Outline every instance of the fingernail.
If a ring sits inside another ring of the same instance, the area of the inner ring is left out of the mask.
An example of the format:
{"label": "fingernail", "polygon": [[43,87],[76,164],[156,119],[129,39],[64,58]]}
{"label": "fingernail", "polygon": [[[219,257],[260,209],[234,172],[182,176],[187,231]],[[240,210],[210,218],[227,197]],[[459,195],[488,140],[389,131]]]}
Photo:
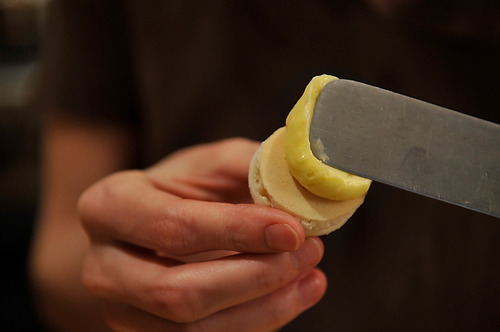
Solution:
{"label": "fingernail", "polygon": [[298,285],[302,298],[303,305],[306,307],[312,306],[319,301],[325,292],[325,288],[320,278],[316,272],[310,272],[307,276],[300,280]]}
{"label": "fingernail", "polygon": [[267,244],[271,249],[281,251],[292,251],[298,249],[300,244],[298,235],[289,225],[285,224],[273,224],[275,225],[268,226],[265,231],[265,240]]}

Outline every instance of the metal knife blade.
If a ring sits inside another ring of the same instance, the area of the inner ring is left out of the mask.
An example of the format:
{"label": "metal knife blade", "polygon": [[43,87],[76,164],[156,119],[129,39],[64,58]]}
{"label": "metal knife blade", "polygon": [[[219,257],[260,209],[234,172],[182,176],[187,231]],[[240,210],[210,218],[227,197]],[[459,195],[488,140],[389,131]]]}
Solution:
{"label": "metal knife blade", "polygon": [[[471,209],[500,218],[500,125],[480,119],[386,90],[354,81],[339,79],[331,82],[325,86],[318,97],[312,118],[310,133],[310,140],[314,155],[330,166],[383,183]],[[319,141],[323,151],[313,151]]]}

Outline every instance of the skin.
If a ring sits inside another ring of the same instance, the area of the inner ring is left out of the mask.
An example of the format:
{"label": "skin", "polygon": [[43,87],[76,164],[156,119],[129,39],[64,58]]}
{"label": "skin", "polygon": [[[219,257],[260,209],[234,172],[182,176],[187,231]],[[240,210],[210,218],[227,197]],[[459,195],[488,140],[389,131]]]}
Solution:
{"label": "skin", "polygon": [[41,210],[31,261],[32,276],[42,316],[53,326],[63,331],[108,331],[180,331],[188,329],[226,331],[269,331],[278,329],[318,302],[326,290],[326,277],[316,266],[322,258],[324,247],[318,238],[305,238],[303,229],[293,217],[281,211],[251,203],[247,185],[248,165],[259,144],[248,140],[235,138],[178,151],[145,170],[127,170],[131,140],[127,132],[118,128],[85,124],[71,119],[52,117],[45,122],[43,150],[43,184]]}

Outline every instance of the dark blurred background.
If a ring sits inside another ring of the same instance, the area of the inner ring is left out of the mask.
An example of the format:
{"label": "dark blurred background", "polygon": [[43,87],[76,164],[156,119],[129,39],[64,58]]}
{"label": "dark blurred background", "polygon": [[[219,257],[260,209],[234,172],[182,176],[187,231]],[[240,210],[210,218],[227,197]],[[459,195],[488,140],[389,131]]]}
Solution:
{"label": "dark blurred background", "polygon": [[38,0],[0,0],[0,219],[2,228],[0,242],[3,259],[2,277],[1,316],[1,329],[5,331],[40,331],[31,305],[27,274],[27,258],[36,208],[37,192],[37,168],[38,120],[30,110],[30,98],[37,68],[37,61],[42,40],[43,22],[43,9],[46,1]]}
{"label": "dark blurred background", "polygon": [[[390,6],[380,7],[377,13],[362,11],[354,17],[359,20],[352,23],[355,37],[367,43],[358,43],[355,39],[347,45],[346,64],[355,63],[355,70],[347,71],[388,88],[448,107],[483,117],[498,122],[498,101],[500,65],[500,39],[499,10],[489,11],[484,8],[487,1],[465,3],[458,0],[424,1],[406,16],[403,8],[397,18]],[[9,331],[40,331],[32,306],[27,275],[27,257],[37,209],[38,165],[38,120],[30,102],[37,71],[40,48],[43,43],[44,9],[48,0],[0,0],[0,220],[2,224],[1,243],[4,260],[1,284],[5,287],[1,299],[1,329]],[[405,212],[404,217],[414,219],[414,226],[436,206],[443,211],[441,217],[455,223],[455,214],[461,214],[463,224],[473,214],[452,208],[442,208],[437,202],[415,197],[414,204],[428,210],[421,214],[409,215]],[[372,206],[386,203],[385,188],[377,187],[371,196]],[[369,220],[372,216],[368,206],[359,212],[356,218]],[[358,47],[356,55],[363,58],[364,62],[350,61],[349,56],[353,52],[353,47]],[[341,255],[341,248],[328,248],[327,255]],[[438,15],[444,8],[452,9],[445,18]],[[336,278],[348,278],[342,270]],[[366,1],[376,6],[379,0]],[[349,232],[352,226],[347,225],[343,232]],[[399,214],[388,220],[398,221]],[[370,228],[364,228],[369,234]]]}

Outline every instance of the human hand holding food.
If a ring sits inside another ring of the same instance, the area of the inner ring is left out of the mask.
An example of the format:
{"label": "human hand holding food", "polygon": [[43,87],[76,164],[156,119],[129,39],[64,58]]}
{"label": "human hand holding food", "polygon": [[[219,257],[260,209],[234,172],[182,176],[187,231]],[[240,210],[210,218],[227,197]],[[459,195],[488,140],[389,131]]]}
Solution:
{"label": "human hand holding food", "polygon": [[83,280],[88,289],[106,303],[106,321],[115,330],[138,331],[177,330],[190,323],[204,330],[223,330],[258,331],[277,329],[317,302],[325,292],[326,278],[316,267],[323,254],[322,242],[316,238],[305,239],[304,230],[298,221],[287,213],[267,207],[251,204],[247,181],[250,160],[259,144],[241,139],[232,139],[179,151],[146,171],[125,171],[105,178],[87,190],[79,200],[79,211],[81,220],[90,237],[91,247],[83,271]]}

